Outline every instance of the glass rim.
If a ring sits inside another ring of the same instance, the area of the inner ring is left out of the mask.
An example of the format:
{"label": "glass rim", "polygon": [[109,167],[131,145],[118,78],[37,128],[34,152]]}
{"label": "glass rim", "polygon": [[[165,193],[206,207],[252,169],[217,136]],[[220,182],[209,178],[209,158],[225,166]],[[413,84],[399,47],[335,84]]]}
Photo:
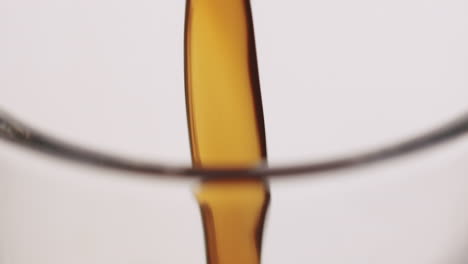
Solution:
{"label": "glass rim", "polygon": [[88,148],[83,148],[71,143],[60,140],[46,133],[41,132],[32,128],[25,123],[15,118],[10,114],[0,108],[0,139],[31,151],[43,153],[56,158],[75,162],[81,164],[121,171],[136,173],[152,177],[179,178],[199,178],[203,179],[236,177],[241,178],[289,178],[295,176],[303,176],[312,177],[324,172],[330,172],[370,165],[393,159],[416,152],[419,152],[456,139],[468,132],[468,111],[440,126],[413,137],[390,144],[327,160],[304,162],[286,166],[270,167],[263,165],[252,168],[242,169],[201,169],[184,166],[167,165],[163,163],[143,161],[96,151]]}

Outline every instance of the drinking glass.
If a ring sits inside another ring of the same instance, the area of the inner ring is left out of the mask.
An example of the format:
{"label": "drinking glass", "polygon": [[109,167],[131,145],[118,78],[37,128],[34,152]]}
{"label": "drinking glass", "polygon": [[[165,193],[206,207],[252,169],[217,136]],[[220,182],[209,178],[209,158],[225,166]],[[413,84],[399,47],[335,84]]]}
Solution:
{"label": "drinking glass", "polygon": [[228,176],[265,178],[270,184],[271,198],[263,234],[262,264],[283,263],[408,263],[415,264],[466,263],[468,243],[468,118],[467,112],[468,84],[468,4],[461,0],[419,0],[373,1],[366,0],[290,1],[252,0],[252,4],[267,140],[268,166],[243,170],[199,170],[191,168],[184,93],[183,50],[185,1],[109,0],[7,0],[0,3],[0,264],[123,263],[206,263],[201,219],[193,191],[202,179]]}

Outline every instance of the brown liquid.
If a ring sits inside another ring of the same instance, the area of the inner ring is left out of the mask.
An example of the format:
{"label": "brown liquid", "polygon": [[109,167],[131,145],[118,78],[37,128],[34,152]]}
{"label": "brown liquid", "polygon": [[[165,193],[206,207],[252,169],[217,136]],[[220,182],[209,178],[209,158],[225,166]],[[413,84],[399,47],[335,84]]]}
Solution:
{"label": "brown liquid", "polygon": [[[187,110],[190,135],[193,166],[197,168],[247,168],[260,165],[266,158],[265,138],[251,13],[249,0],[187,0],[186,34],[185,53]],[[201,209],[204,226],[208,263],[213,264],[258,264],[260,260],[261,234],[269,195],[267,185],[260,179],[225,179],[221,178],[203,182],[197,192],[196,196]]]}

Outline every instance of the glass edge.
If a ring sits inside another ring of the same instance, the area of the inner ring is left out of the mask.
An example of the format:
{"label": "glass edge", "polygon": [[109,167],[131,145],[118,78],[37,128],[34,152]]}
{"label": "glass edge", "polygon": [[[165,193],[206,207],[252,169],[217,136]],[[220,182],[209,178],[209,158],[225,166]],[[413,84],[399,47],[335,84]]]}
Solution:
{"label": "glass edge", "polygon": [[435,128],[426,133],[392,144],[342,157],[318,162],[311,161],[294,165],[271,168],[264,166],[247,169],[196,169],[189,167],[164,165],[163,163],[139,161],[134,159],[112,155],[81,147],[61,140],[32,128],[15,118],[10,114],[0,108],[0,139],[29,150],[46,154],[61,159],[104,168],[136,173],[152,177],[212,178],[227,177],[272,178],[302,176],[306,175],[310,177],[318,175],[318,173],[335,171],[374,164],[427,149],[455,139],[468,132],[468,112],[463,114],[441,126]]}

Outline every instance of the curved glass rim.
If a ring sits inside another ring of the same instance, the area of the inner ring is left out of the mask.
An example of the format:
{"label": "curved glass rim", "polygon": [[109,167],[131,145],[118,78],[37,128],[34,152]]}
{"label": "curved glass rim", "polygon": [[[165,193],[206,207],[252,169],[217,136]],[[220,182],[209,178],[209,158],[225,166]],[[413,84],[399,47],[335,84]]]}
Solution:
{"label": "curved glass rim", "polygon": [[253,178],[272,178],[298,176],[314,176],[320,173],[340,170],[369,165],[392,159],[415,152],[424,150],[458,138],[468,132],[468,111],[441,126],[435,128],[426,133],[388,145],[329,160],[305,162],[293,165],[270,168],[266,166],[244,169],[199,169],[183,166],[173,166],[155,162],[147,162],[108,154],[85,148],[54,138],[54,137],[31,128],[26,124],[18,120],[6,112],[0,109],[0,139],[4,140],[32,151],[44,153],[57,158],[64,159],[84,164],[105,168],[136,173],[154,177],[167,177],[200,178],[204,179],[226,177]]}

